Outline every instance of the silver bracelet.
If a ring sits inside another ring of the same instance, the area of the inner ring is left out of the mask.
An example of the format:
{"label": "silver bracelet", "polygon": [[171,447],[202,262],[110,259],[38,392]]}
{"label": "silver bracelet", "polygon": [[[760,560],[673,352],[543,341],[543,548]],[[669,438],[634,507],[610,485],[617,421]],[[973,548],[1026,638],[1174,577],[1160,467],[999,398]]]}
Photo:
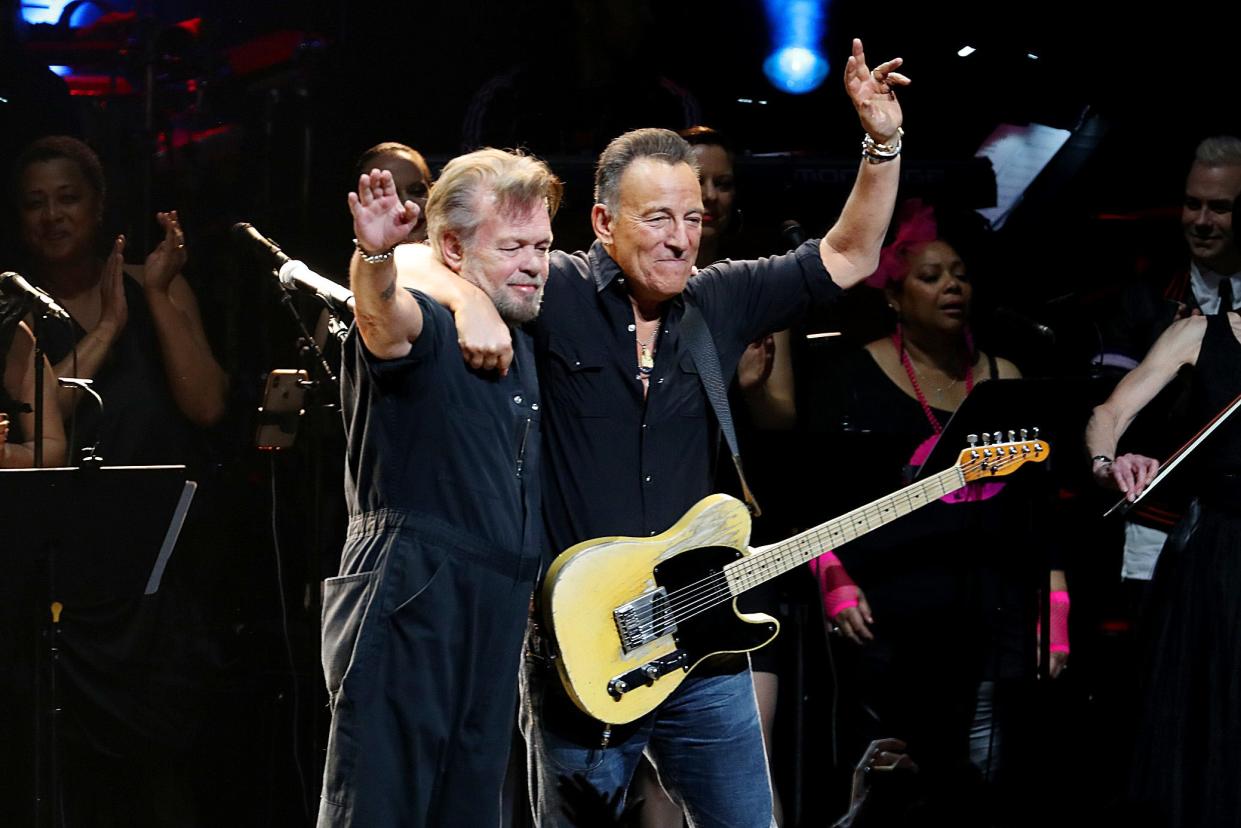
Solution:
{"label": "silver bracelet", "polygon": [[386,251],[373,254],[367,252],[355,237],[354,241],[355,247],[361,259],[365,262],[373,265],[382,263],[392,259],[396,248],[394,247],[390,248]]}
{"label": "silver bracelet", "polygon": [[898,128],[895,141],[890,144],[885,144],[875,141],[869,133],[864,134],[862,141],[862,156],[871,163],[882,163],[892,160],[901,154],[903,142],[903,128]]}

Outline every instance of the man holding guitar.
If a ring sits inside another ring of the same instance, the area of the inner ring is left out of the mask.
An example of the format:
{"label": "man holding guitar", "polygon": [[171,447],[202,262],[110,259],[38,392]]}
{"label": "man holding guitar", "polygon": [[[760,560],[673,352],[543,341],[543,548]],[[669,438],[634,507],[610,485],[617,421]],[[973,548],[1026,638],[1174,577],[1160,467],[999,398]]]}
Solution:
{"label": "man holding guitar", "polygon": [[[873,272],[895,200],[900,172],[901,110],[894,89],[907,83],[897,58],[870,70],[858,40],[845,69],[845,86],[864,126],[863,156],[855,186],[838,220],[822,240],[809,241],[787,255],[756,261],[722,262],[693,274],[704,212],[692,151],[674,132],[641,129],[619,137],[604,151],[598,164],[592,222],[598,240],[589,251],[570,255],[554,250],[541,318],[530,326],[547,406],[544,416],[544,510],[551,549],[558,551],[589,538],[620,535],[647,537],[667,530],[696,502],[711,492],[717,432],[694,344],[705,333],[726,387],[748,342],[789,326],[812,302],[826,303]],[[770,782],[748,664],[744,655],[716,657],[696,668],[654,712],[615,727],[579,711],[550,671],[530,670],[522,719],[531,757],[532,793],[539,825],[571,824],[559,804],[557,789],[562,778],[578,773],[607,797],[626,789],[642,751],[650,750],[663,782],[696,826],[768,828],[772,821]],[[402,275],[428,287],[445,275],[430,256],[416,252],[402,262]],[[465,346],[471,364],[504,366],[505,352]]]}

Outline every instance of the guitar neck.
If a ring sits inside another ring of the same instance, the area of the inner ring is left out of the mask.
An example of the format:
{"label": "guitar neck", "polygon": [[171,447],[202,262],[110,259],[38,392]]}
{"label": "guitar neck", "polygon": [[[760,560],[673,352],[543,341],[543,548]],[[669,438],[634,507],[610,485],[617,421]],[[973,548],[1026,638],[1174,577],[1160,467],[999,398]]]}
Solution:
{"label": "guitar neck", "polygon": [[961,466],[955,466],[808,530],[758,553],[737,560],[724,567],[729,589],[734,597],[842,545],[914,511],[964,486],[966,481]]}

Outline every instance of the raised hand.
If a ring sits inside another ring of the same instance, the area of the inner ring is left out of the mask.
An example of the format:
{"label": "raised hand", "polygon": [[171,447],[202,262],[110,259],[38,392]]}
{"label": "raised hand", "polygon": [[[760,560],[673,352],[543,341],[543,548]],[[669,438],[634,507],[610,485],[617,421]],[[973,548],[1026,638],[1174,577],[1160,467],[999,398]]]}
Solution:
{"label": "raised hand", "polygon": [[114,241],[113,247],[104,264],[100,282],[101,310],[98,328],[114,337],[123,330],[127,322],[128,311],[124,288],[123,255],[125,240],[124,235],[118,235]]}
{"label": "raised hand", "polygon": [[847,62],[844,74],[846,90],[857,111],[864,130],[877,142],[887,144],[896,140],[898,131],[903,121],[903,114],[895,93],[897,87],[907,86],[910,82],[909,78],[895,71],[902,65],[903,59],[898,57],[883,63],[872,69],[867,65],[861,40],[854,38],[852,46],[852,53]]}
{"label": "raised hand", "polygon": [[349,192],[348,201],[354,221],[354,233],[359,245],[366,254],[380,254],[393,248],[405,240],[416,223],[421,210],[412,200],[401,203],[390,171],[374,169],[369,173],[360,175],[357,192]]}
{"label": "raised hand", "polygon": [[174,278],[180,273],[186,262],[185,240],[176,211],[156,213],[156,219],[164,230],[164,237],[146,258],[143,275],[143,285],[146,290],[167,292]]}

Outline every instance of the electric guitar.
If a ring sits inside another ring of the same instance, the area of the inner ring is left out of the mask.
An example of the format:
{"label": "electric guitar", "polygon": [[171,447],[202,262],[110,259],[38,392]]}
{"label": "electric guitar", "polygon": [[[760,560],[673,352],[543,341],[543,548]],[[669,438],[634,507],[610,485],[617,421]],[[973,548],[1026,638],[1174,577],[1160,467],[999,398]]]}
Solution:
{"label": "electric guitar", "polygon": [[620,724],[634,721],[663,703],[697,664],[713,654],[748,652],[769,643],[778,634],[779,622],[767,615],[738,613],[735,600],[741,593],[974,482],[1010,474],[1028,462],[1042,462],[1051,450],[1035,428],[1032,440],[1023,429],[1018,441],[1011,430],[1005,443],[999,433],[984,436],[980,446],[974,435],[954,466],[772,546],[752,551],[747,547],[752,523],[746,506],[729,495],[713,494],[697,502],[671,529],[649,538],[607,537],[581,542],[562,553],[549,568],[542,592],[543,618],[554,642],[555,662],[568,694],[582,711],[601,722]]}

